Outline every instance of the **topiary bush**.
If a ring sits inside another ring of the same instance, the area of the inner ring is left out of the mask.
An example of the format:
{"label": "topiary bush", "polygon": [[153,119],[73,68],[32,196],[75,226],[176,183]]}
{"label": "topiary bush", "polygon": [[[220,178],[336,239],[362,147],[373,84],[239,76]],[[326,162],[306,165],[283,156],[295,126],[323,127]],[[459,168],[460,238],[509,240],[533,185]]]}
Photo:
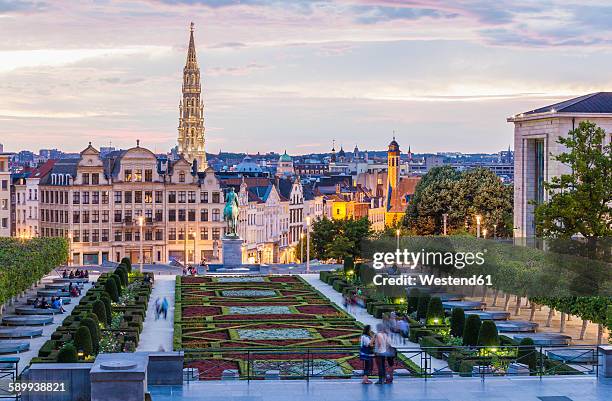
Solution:
{"label": "topiary bush", "polygon": [[57,363],[77,363],[78,361],[77,351],[75,347],[72,343],[66,343],[59,351],[57,355]]}
{"label": "topiary bush", "polygon": [[106,309],[105,305],[103,301],[99,299],[98,299],[93,302],[92,307],[92,312],[96,315],[98,320],[107,324],[109,323],[109,319],[106,313]]}
{"label": "topiary bush", "polygon": [[478,336],[478,346],[490,346],[492,347],[500,345],[497,328],[495,324],[492,320],[486,320],[481,324]]}
{"label": "topiary bush", "polygon": [[451,315],[451,324],[450,333],[455,337],[463,337],[463,331],[465,323],[465,311],[461,308],[453,308]]}
{"label": "topiary bush", "polygon": [[478,338],[481,324],[481,320],[479,316],[475,315],[469,315],[465,321],[465,325],[463,331],[463,346],[474,346],[478,344]]}
{"label": "topiary bush", "polygon": [[417,311],[417,319],[421,319],[426,317],[427,313],[427,309],[429,304],[430,298],[431,298],[429,294],[422,294],[419,298],[418,302]]}
{"label": "topiary bush", "polygon": [[346,256],[343,262],[343,267],[345,275],[346,274],[350,271],[353,271],[354,273],[354,261],[352,256]]}
{"label": "topiary bush", "polygon": [[[81,326],[84,326],[88,328],[91,336],[92,347],[93,349],[93,353],[96,354],[99,352],[100,342],[100,330],[94,320],[88,317],[81,320]],[[95,301],[98,302],[100,301]]]}
{"label": "topiary bush", "polygon": [[100,297],[99,299],[104,303],[106,314],[107,319],[106,324],[110,324],[112,317],[112,310],[111,303],[112,301],[109,295],[106,291],[102,292],[101,291]]}
{"label": "topiary bush", "polygon": [[119,294],[116,282],[114,279],[109,278],[105,283],[104,286],[105,290],[108,294],[109,295],[111,300],[115,302],[117,302],[119,298]]}
{"label": "topiary bush", "polygon": [[119,277],[120,278],[121,286],[124,287],[128,285],[128,275],[127,270],[124,265],[119,265],[115,271],[115,272]]}
{"label": "topiary bush", "polygon": [[121,295],[122,291],[122,282],[120,277],[119,274],[115,273],[114,273],[109,277],[115,281],[118,291],[119,295]]}
{"label": "topiary bush", "polygon": [[428,304],[426,318],[426,324],[431,325],[440,325],[444,323],[445,314],[442,302],[439,297],[432,297]]}
{"label": "topiary bush", "polygon": [[125,257],[121,259],[121,264],[125,265],[127,268],[128,273],[130,273],[132,270],[131,262],[129,258]]}
{"label": "topiary bush", "polygon": [[408,308],[408,312],[411,313],[416,312],[418,307],[420,292],[418,288],[412,288],[409,293],[409,294],[407,302]]}
{"label": "topiary bush", "polygon": [[74,344],[78,351],[82,351],[86,356],[93,355],[94,351],[93,349],[92,338],[89,328],[87,326],[81,325],[77,330],[74,336]]}
{"label": "topiary bush", "polygon": [[523,338],[519,345],[518,353],[516,362],[524,364],[528,366],[531,372],[535,372],[537,368],[537,354],[533,340],[530,338]]}

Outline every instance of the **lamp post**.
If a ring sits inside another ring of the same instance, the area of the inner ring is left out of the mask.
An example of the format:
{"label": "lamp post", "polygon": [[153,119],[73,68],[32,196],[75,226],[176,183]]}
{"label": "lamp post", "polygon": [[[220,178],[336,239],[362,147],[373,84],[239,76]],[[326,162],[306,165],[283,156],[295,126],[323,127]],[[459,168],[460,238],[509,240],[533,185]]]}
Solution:
{"label": "lamp post", "polygon": [[139,271],[142,275],[143,271],[143,264],[144,260],[143,255],[143,232],[144,220],[144,216],[140,215],[138,218],[138,223],[140,231],[140,236],[139,241],[140,239],[139,260],[140,264],[139,265]]}
{"label": "lamp post", "polygon": [[483,238],[486,239],[487,231],[486,227],[482,232],[483,232]]}
{"label": "lamp post", "polygon": [[190,231],[190,234],[193,240],[193,263],[195,266],[196,262],[196,239],[195,232],[192,228]]}
{"label": "lamp post", "polygon": [[448,215],[449,214],[445,213],[443,215],[443,235],[446,236],[447,234],[447,221]]}
{"label": "lamp post", "polygon": [[477,229],[477,238],[480,238],[481,234],[481,215],[476,215]]}
{"label": "lamp post", "polygon": [[400,245],[400,229],[398,229],[400,228],[396,229],[396,247],[399,251]]}
{"label": "lamp post", "polygon": [[303,263],[303,259],[304,253],[303,255],[304,241],[304,234],[302,231],[300,234],[300,242],[301,246],[300,257],[300,263]]}
{"label": "lamp post", "polygon": [[307,256],[306,267],[306,273],[310,273],[310,225],[311,221],[310,216],[307,216],[306,220],[307,226],[307,248],[306,252]]}
{"label": "lamp post", "polygon": [[68,266],[72,265],[71,264],[72,258],[72,254],[71,250],[72,246],[72,233],[70,230],[68,233],[69,251],[67,261]]}

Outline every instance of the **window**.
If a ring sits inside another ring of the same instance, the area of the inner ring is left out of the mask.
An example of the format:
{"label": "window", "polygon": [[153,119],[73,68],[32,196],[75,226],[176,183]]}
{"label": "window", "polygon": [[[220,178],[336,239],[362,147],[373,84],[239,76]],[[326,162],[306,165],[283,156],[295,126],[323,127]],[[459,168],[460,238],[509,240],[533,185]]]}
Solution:
{"label": "window", "polygon": [[92,229],[92,242],[99,242],[99,231],[98,229],[94,229],[93,231]]}
{"label": "window", "polygon": [[80,242],[80,230],[73,230],[73,234],[72,241],[75,242]]}
{"label": "window", "polygon": [[209,218],[208,213],[208,209],[202,209],[201,212],[200,221],[204,222],[208,221]]}
{"label": "window", "polygon": [[104,242],[108,242],[109,238],[109,230],[107,229],[102,229],[101,234],[101,241]]}
{"label": "window", "polygon": [[85,204],[89,204],[89,191],[84,191],[82,194],[82,203]]}
{"label": "window", "polygon": [[120,210],[115,210],[114,215],[114,222],[117,223],[121,223],[122,221],[122,211]]}
{"label": "window", "polygon": [[91,181],[92,185],[98,185],[99,183],[99,173],[92,173],[91,176]]}
{"label": "window", "polygon": [[137,182],[141,182],[142,180],[142,169],[136,169],[134,175],[134,180]]}
{"label": "window", "polygon": [[80,192],[76,191],[74,192],[73,193],[73,204],[79,204],[80,202]]}
{"label": "window", "polygon": [[89,178],[89,174],[87,173],[83,173],[82,176],[82,184],[85,185],[89,185],[90,181]]}
{"label": "window", "polygon": [[73,223],[79,223],[80,221],[80,212],[78,211],[73,211]]}
{"label": "window", "polygon": [[86,242],[84,243],[90,242],[89,239],[89,230],[83,230],[82,233],[82,242]]}
{"label": "window", "polygon": [[131,230],[127,230],[126,232],[125,230],[124,239],[126,241],[132,241],[132,232]]}
{"label": "window", "polygon": [[155,191],[155,203],[162,203],[163,201],[163,192],[161,191]]}
{"label": "window", "polygon": [[176,228],[170,228],[169,231],[168,240],[176,240]]}
{"label": "window", "polygon": [[143,238],[147,241],[151,241],[153,238],[153,231],[151,229],[147,229],[145,232],[145,238]]}
{"label": "window", "polygon": [[124,181],[129,182],[133,181],[132,180],[132,170],[130,169],[126,169],[124,172]]}
{"label": "window", "polygon": [[208,240],[208,231],[207,227],[200,227],[200,240]]}
{"label": "window", "polygon": [[155,233],[155,240],[160,241],[162,241],[164,239],[163,236],[163,231],[161,230],[156,230]]}
{"label": "window", "polygon": [[203,203],[208,203],[209,201],[209,193],[207,192],[200,192],[200,202]]}
{"label": "window", "polygon": [[145,211],[145,221],[149,223],[153,221],[153,211],[152,209],[148,209],[146,210]]}
{"label": "window", "polygon": [[99,191],[92,191],[92,204],[99,204]]}
{"label": "window", "polygon": [[114,234],[115,241],[122,241],[122,231],[120,230],[116,230]]}
{"label": "window", "polygon": [[168,194],[168,203],[176,203],[176,192],[174,191],[170,191]]}
{"label": "window", "polygon": [[180,172],[179,175],[179,181],[180,183],[184,183],[185,181],[185,174],[184,172]]}
{"label": "window", "polygon": [[126,223],[128,223],[132,222],[132,210],[125,210],[125,215],[124,219]]}
{"label": "window", "polygon": [[145,172],[145,182],[152,182],[153,180],[153,170],[151,169],[146,169]]}
{"label": "window", "polygon": [[220,193],[218,192],[213,192],[212,197],[212,203],[220,203]]}
{"label": "window", "polygon": [[220,228],[216,227],[212,229],[212,239],[215,240],[219,240],[220,238]]}
{"label": "window", "polygon": [[172,222],[176,221],[176,211],[175,209],[171,209],[169,210],[168,211],[168,221]]}
{"label": "window", "polygon": [[85,210],[82,213],[82,222],[85,223],[89,223],[89,211]]}
{"label": "window", "polygon": [[179,191],[178,196],[178,203],[186,203],[186,192],[184,191]]}
{"label": "window", "polygon": [[143,203],[142,202],[142,191],[134,191],[134,203],[139,204]]}
{"label": "window", "polygon": [[109,211],[107,210],[103,210],[102,213],[102,223],[107,223],[109,220]]}
{"label": "window", "polygon": [[186,221],[186,213],[185,209],[179,209],[178,212],[178,221]]}
{"label": "window", "polygon": [[153,192],[151,191],[145,191],[144,200],[145,203],[152,203],[153,201]]}
{"label": "window", "polygon": [[93,210],[92,213],[91,222],[94,223],[98,223],[99,221],[99,210]]}
{"label": "window", "polygon": [[188,194],[188,203],[195,203],[196,201],[196,195],[195,191],[189,191]]}
{"label": "window", "polygon": [[162,222],[163,220],[163,210],[161,209],[156,209],[155,212],[155,221],[158,222]]}
{"label": "window", "polygon": [[122,202],[122,192],[120,191],[116,191],[114,192],[115,204],[121,204]]}
{"label": "window", "polygon": [[212,221],[216,221],[214,222],[220,221],[220,209],[213,209],[212,214]]}
{"label": "window", "polygon": [[180,228],[178,232],[178,240],[182,241],[185,240],[185,230],[184,228]]}
{"label": "window", "polygon": [[104,204],[108,204],[109,202],[109,196],[108,191],[102,191],[101,194],[101,198],[102,202],[100,203]]}
{"label": "window", "polygon": [[125,191],[124,194],[124,200],[126,204],[131,203],[132,203],[132,192],[130,191]]}
{"label": "window", "polygon": [[196,213],[195,209],[189,209],[188,212],[188,221],[192,221],[190,222],[196,221]]}

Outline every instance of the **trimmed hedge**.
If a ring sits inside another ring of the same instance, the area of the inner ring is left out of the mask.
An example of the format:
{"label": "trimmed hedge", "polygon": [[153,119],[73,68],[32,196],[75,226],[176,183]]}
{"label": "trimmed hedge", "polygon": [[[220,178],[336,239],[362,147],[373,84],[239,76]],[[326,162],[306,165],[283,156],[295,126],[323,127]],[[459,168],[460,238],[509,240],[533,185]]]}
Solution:
{"label": "trimmed hedge", "polygon": [[431,298],[429,294],[421,294],[421,295],[418,300],[417,313],[417,319],[421,319],[426,318],[427,310],[429,304],[430,298]]}
{"label": "trimmed hedge", "polygon": [[465,311],[461,308],[454,308],[452,311],[450,321],[451,326],[450,327],[450,333],[455,337],[463,337],[463,331],[465,323]]}
{"label": "trimmed hedge", "polygon": [[100,331],[99,327],[90,316],[93,314],[89,314],[85,319],[81,320],[81,326],[84,326],[88,328],[90,333],[93,353],[96,354],[99,352],[100,344]]}
{"label": "trimmed hedge", "polygon": [[57,358],[57,363],[74,363],[78,362],[78,358],[77,351],[75,347],[72,343],[67,343],[59,350]]}
{"label": "trimmed hedge", "polygon": [[74,340],[74,344],[78,351],[82,351],[87,356],[94,355],[94,350],[92,342],[92,336],[88,327],[82,324],[76,331]]}
{"label": "trimmed hedge", "polygon": [[492,320],[486,320],[481,324],[478,336],[478,346],[499,346],[500,344],[497,328],[495,324]]}
{"label": "trimmed hedge", "polygon": [[440,325],[444,323],[445,314],[442,302],[439,297],[432,297],[428,304],[426,318],[426,323],[429,325]]}
{"label": "trimmed hedge", "polygon": [[521,348],[518,350],[517,362],[527,365],[532,372],[536,370],[537,366],[537,353],[534,344],[533,340],[530,338],[525,338],[521,340],[520,344]]}
{"label": "trimmed hedge", "polygon": [[465,326],[463,332],[463,346],[474,346],[478,344],[478,338],[481,324],[481,320],[479,316],[475,315],[469,315],[465,322]]}
{"label": "trimmed hedge", "polygon": [[106,323],[106,324],[110,323],[110,319],[107,315],[107,313],[105,305],[103,301],[99,299],[98,299],[93,302],[92,307],[92,312],[96,315],[98,320]]}

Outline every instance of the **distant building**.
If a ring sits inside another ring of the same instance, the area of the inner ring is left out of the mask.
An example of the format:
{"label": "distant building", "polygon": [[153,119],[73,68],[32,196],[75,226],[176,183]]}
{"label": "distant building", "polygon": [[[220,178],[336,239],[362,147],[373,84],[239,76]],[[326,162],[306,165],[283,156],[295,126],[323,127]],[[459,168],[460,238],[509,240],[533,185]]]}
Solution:
{"label": "distant building", "polygon": [[288,155],[285,150],[284,154],[279,157],[276,169],[276,175],[280,177],[287,177],[294,176],[295,172],[293,164],[293,159]]}
{"label": "distant building", "polygon": [[563,153],[566,149],[563,145],[557,143],[558,137],[565,136],[582,121],[588,120],[596,124],[607,132],[607,142],[611,143],[612,123],[612,92],[596,92],[508,117],[507,121],[514,123],[514,220],[515,238],[535,236],[534,204],[545,203],[549,199],[544,188],[544,183],[562,174],[570,173],[569,167],[554,159],[553,156]]}
{"label": "distant building", "polygon": [[0,237],[7,237],[11,236],[11,173],[9,167],[9,162],[12,154],[8,153],[0,153]]}

